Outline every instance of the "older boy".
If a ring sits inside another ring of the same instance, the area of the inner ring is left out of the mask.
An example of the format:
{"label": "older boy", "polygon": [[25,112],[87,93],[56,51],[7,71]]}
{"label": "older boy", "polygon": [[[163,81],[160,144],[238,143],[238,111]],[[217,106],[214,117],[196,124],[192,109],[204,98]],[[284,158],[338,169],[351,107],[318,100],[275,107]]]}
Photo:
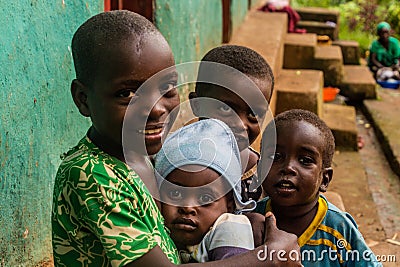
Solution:
{"label": "older boy", "polygon": [[[167,134],[169,115],[179,103],[179,97],[176,89],[177,75],[174,71],[174,59],[168,43],[152,24],[140,15],[127,11],[115,11],[97,14],[81,25],[73,37],[72,46],[76,77],[72,82],[71,91],[74,102],[83,116],[90,117],[92,124],[86,136],[73,148],[65,154],[56,177],[53,198],[52,225],[53,229],[53,250],[55,266],[172,266],[179,263],[178,253],[164,225],[164,220],[149,190],[156,182],[149,158],[143,155],[157,153],[161,147],[161,139]],[[266,220],[269,233],[268,246],[280,249],[290,250],[296,247],[293,242],[283,238],[283,233]],[[260,266],[266,263],[257,260],[257,251],[251,251],[234,260],[222,261],[218,266],[240,266],[239,262],[248,263],[252,266]],[[131,130],[131,145],[125,152],[122,145],[122,132],[123,124]],[[275,258],[269,264],[277,263],[279,259]]]}
{"label": "older boy", "polygon": [[[254,143],[260,132],[260,128],[267,113],[268,109],[268,104],[272,96],[274,85],[274,77],[271,68],[264,58],[255,51],[246,47],[235,45],[224,45],[212,49],[201,60],[198,78],[195,91],[189,95],[192,109],[195,115],[199,117],[215,118],[223,121],[231,128],[235,135],[242,155],[244,171],[242,178],[242,195],[244,199],[252,199],[257,201],[261,195],[261,183],[258,179],[256,173],[259,154],[249,146]],[[206,99],[213,99],[216,101],[211,101]]]}

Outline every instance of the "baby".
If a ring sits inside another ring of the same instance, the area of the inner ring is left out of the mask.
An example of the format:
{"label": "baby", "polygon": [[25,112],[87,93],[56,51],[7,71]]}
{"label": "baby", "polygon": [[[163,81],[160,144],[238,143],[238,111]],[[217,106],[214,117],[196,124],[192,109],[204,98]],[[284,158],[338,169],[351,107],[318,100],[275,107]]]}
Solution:
{"label": "baby", "polygon": [[234,136],[229,127],[221,121],[214,119],[207,119],[191,124],[180,129],[168,137],[165,141],[162,148],[155,158],[155,170],[162,203],[162,213],[165,219],[165,224],[171,232],[171,236],[180,252],[182,262],[188,262],[195,261],[199,262],[214,261],[232,256],[254,248],[251,224],[246,216],[236,214],[254,209],[256,203],[252,200],[243,203],[241,195],[241,164],[240,153]]}

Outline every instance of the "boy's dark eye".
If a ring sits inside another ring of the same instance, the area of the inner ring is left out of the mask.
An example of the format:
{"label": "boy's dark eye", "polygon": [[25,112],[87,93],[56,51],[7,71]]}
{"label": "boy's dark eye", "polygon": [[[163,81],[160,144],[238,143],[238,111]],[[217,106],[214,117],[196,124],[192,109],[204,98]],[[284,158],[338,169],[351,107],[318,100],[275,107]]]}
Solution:
{"label": "boy's dark eye", "polygon": [[214,197],[212,195],[208,194],[201,194],[199,197],[198,202],[199,200],[199,205],[201,206],[209,204],[214,201]]}
{"label": "boy's dark eye", "polygon": [[269,154],[267,157],[275,162],[280,160],[281,158],[282,160],[282,154],[281,154],[277,152],[273,154]]}
{"label": "boy's dark eye", "polygon": [[304,156],[299,158],[299,162],[303,165],[310,165],[316,162],[315,161],[312,157],[306,156]]}
{"label": "boy's dark eye", "polygon": [[127,98],[131,98],[135,96],[135,91],[131,90],[125,90],[118,92],[116,95],[119,97]]}
{"label": "boy's dark eye", "polygon": [[218,108],[222,113],[223,113],[227,114],[231,112],[232,112],[232,107],[231,109],[228,105],[224,104],[222,105]]}
{"label": "boy's dark eye", "polygon": [[174,80],[174,82],[164,83],[166,84],[161,85],[160,90],[161,94],[166,97],[171,97],[176,95],[177,94],[177,90],[176,89],[177,84]]}
{"label": "boy's dark eye", "polygon": [[182,200],[183,196],[181,191],[179,190],[170,190],[168,193],[168,197],[173,200],[177,201],[178,200]]}
{"label": "boy's dark eye", "polygon": [[256,115],[253,111],[250,111],[248,115],[247,115],[250,121],[255,121],[257,122],[259,117],[257,113]]}

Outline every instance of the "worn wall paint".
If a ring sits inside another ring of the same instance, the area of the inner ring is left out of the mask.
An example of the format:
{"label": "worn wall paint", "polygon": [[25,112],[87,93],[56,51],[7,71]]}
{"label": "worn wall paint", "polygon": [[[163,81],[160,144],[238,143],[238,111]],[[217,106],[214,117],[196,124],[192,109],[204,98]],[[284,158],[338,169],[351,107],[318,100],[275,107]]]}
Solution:
{"label": "worn wall paint", "polygon": [[246,15],[248,10],[248,0],[231,0],[231,5],[230,10],[231,14],[232,32],[232,33],[236,31],[245,18]]}
{"label": "worn wall paint", "polygon": [[18,1],[0,1],[0,25],[3,25],[0,40],[0,87],[0,96],[0,169],[0,266],[33,266],[40,261],[49,257],[51,252],[51,232],[50,217],[54,176],[60,161],[59,155],[77,142],[87,129],[89,122],[80,116],[72,101],[69,91],[69,84],[74,75],[69,45],[74,31],[85,20],[103,9],[103,1],[97,0],[80,1],[76,0],[22,0]]}
{"label": "worn wall paint", "polygon": [[251,0],[251,4],[250,2],[251,8],[253,8],[258,7],[263,5],[268,1],[264,0]]}
{"label": "worn wall paint", "polygon": [[171,46],[177,63],[199,60],[211,48],[221,44],[222,40],[222,0],[189,0],[181,1],[155,0],[155,23],[167,40]]}

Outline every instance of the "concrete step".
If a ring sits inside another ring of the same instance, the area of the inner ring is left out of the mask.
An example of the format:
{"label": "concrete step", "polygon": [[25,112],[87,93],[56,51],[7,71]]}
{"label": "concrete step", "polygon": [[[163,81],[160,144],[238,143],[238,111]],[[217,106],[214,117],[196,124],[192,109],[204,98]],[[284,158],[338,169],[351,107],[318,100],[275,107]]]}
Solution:
{"label": "concrete step", "polygon": [[323,8],[317,7],[300,7],[295,9],[298,14],[300,15],[301,19],[302,20],[323,22],[330,21],[335,23],[338,24],[339,20],[339,12],[340,11]]}
{"label": "concrete step", "polygon": [[332,42],[332,45],[338,46],[341,48],[343,59],[343,64],[348,65],[360,65],[360,57],[359,44],[357,41],[341,40],[337,40]]}
{"label": "concrete step", "polygon": [[342,82],[340,86],[341,94],[347,97],[353,101],[361,101],[365,99],[376,99],[376,83],[374,79],[372,74],[366,66],[344,65],[344,73]]}
{"label": "concrete step", "polygon": [[[324,8],[316,7],[304,7],[296,9],[301,18],[301,19],[297,26],[300,28],[304,27],[300,25],[303,24],[308,31],[309,32],[317,33],[319,35],[327,35],[333,40],[337,40],[339,31],[339,11]],[[311,24],[305,21],[311,21],[324,23],[326,25],[320,24],[320,28],[314,28],[317,26]],[[334,23],[335,27],[329,26],[332,27],[325,30],[328,32],[321,31],[327,24],[328,21],[328,25]]]}
{"label": "concrete step", "polygon": [[315,49],[314,59],[312,69],[320,70],[324,72],[324,86],[330,86],[337,87],[340,85],[343,78],[343,60],[342,53],[340,47],[336,46],[329,46],[322,45],[324,46],[317,46]]}
{"label": "concrete step", "polygon": [[304,109],[315,113],[321,117],[322,111],[323,97],[322,93],[323,81],[323,75],[321,71],[313,70],[291,70],[283,69],[277,79],[275,88],[276,92],[276,102],[275,115],[290,109]]}
{"label": "concrete step", "polygon": [[306,34],[289,34],[286,35],[284,52],[283,67],[285,69],[312,69],[324,71],[324,82],[325,86],[332,86],[336,87],[340,85],[343,77],[343,60],[340,47],[328,45],[317,45],[317,35],[308,33]]}
{"label": "concrete step", "polygon": [[238,29],[233,34],[230,42],[229,43],[248,47],[256,51],[265,58],[270,65],[275,75],[277,75],[282,67],[283,63],[283,50],[285,38],[287,30],[287,15],[283,13],[267,13],[254,10],[248,12],[245,20]]}
{"label": "concrete step", "polygon": [[373,125],[378,139],[389,163],[394,172],[400,177],[400,119],[398,108],[400,105],[400,90],[382,89],[378,89],[379,100],[363,100],[363,110],[369,120]]}
{"label": "concrete step", "polygon": [[334,104],[329,104],[325,103],[323,106],[323,113],[321,117],[332,131],[335,138],[335,142],[336,146],[344,149],[358,151],[357,140],[356,114],[355,108],[351,106],[340,105]]}
{"label": "concrete step", "polygon": [[324,35],[329,36],[330,40],[334,40],[338,39],[338,35],[337,26],[335,23],[323,22],[314,21],[300,20],[296,25],[297,28],[307,29],[305,30],[309,33],[314,33],[318,35]]}
{"label": "concrete step", "polygon": [[317,38],[316,34],[312,34],[308,33],[307,34],[303,34],[287,33],[284,44],[284,49],[283,68],[288,69],[309,69],[313,63],[315,51],[315,48],[317,44]]}

